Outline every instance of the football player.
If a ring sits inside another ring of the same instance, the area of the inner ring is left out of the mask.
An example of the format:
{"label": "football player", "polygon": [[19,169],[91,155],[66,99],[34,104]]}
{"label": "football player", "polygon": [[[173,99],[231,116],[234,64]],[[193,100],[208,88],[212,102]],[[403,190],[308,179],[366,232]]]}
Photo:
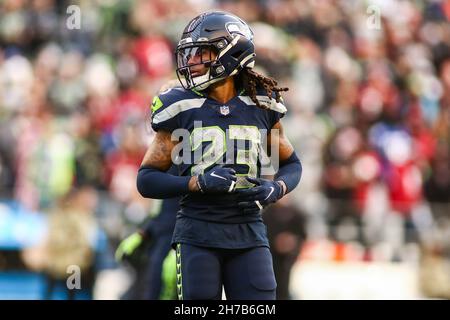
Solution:
{"label": "football player", "polygon": [[[288,89],[277,87],[277,81],[254,72],[255,54],[252,31],[246,23],[237,16],[225,12],[213,11],[198,15],[186,26],[176,50],[177,64],[177,75],[183,88],[173,88],[161,93],[153,100],[152,127],[156,132],[155,138],[147,150],[138,173],[137,186],[142,196],[152,198],[167,198],[182,196],[171,245],[176,249],[178,299],[221,299],[223,288],[228,299],[275,299],[276,284],[265,226],[260,211],[268,205],[277,201],[297,186],[300,180],[302,168],[292,146],[284,135],[280,119],[287,112],[279,93]],[[280,167],[272,179],[261,179],[261,154],[265,139],[270,149],[275,145]],[[174,163],[178,165],[178,176],[166,172]]]}

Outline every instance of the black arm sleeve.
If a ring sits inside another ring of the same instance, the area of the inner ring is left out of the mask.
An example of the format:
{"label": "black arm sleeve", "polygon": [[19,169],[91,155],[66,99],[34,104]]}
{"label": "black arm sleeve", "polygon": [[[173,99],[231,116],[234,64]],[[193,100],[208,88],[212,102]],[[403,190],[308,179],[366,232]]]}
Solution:
{"label": "black arm sleeve", "polygon": [[142,166],[139,170],[137,178],[137,188],[139,192],[143,197],[157,199],[165,199],[183,195],[189,193],[189,184],[190,176],[174,176],[169,173],[163,172],[148,166]]}
{"label": "black arm sleeve", "polygon": [[302,166],[300,161],[294,151],[290,157],[286,160],[280,163],[280,167],[276,175],[274,180],[279,181],[283,181],[287,187],[286,194],[292,191],[299,183],[301,178],[302,172]]}

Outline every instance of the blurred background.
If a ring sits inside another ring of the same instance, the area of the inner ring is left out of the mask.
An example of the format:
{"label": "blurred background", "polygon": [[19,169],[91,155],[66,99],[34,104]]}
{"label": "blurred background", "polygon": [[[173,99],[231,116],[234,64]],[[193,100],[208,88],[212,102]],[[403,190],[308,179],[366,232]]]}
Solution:
{"label": "blurred background", "polygon": [[[291,88],[284,96],[288,111],[282,122],[304,165],[301,184],[290,196],[264,213],[269,229],[276,270],[291,277],[278,282],[288,285],[290,299],[450,299],[450,0],[382,0],[378,1],[336,0],[262,0],[232,1],[208,0],[102,0],[80,1],[30,0],[0,0],[0,299],[66,299],[67,264],[79,266],[82,272],[81,289],[73,293],[76,299],[119,299],[133,281],[133,270],[114,261],[114,252],[120,240],[131,233],[160,205],[159,201],[141,198],[135,187],[136,174],[146,148],[153,135],[149,122],[152,97],[164,83],[175,77],[173,52],[185,25],[198,13],[215,8],[235,13],[248,22],[255,33],[258,70],[277,79],[280,85]],[[79,7],[80,28],[73,28],[73,11],[66,11],[71,4]]]}

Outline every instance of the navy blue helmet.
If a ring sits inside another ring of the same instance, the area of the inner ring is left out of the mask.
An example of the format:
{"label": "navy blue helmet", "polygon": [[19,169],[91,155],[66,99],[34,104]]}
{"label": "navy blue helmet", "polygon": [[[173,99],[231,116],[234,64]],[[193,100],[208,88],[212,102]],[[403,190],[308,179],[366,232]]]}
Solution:
{"label": "navy blue helmet", "polygon": [[[191,89],[204,90],[210,85],[227,77],[235,75],[245,68],[253,68],[254,64],[255,53],[253,39],[253,33],[247,24],[240,18],[230,13],[219,11],[205,12],[191,20],[184,30],[181,38],[176,49],[177,73],[178,78],[182,86],[186,89]],[[206,73],[198,71],[198,66],[202,66],[206,67]]]}

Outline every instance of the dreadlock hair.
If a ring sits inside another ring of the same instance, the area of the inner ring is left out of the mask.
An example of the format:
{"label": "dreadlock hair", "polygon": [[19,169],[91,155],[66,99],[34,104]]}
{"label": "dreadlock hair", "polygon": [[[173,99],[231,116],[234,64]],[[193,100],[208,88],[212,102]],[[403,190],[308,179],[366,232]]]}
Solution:
{"label": "dreadlock hair", "polygon": [[268,97],[272,100],[272,93],[275,92],[275,96],[276,102],[280,102],[281,96],[280,92],[287,91],[290,89],[286,87],[277,87],[277,81],[271,77],[267,77],[263,75],[256,72],[249,68],[246,68],[240,72],[240,79],[242,87],[251,99],[256,105],[258,107],[263,109],[267,109],[268,107],[261,105],[256,97],[257,92],[257,88],[262,87],[265,91]]}

